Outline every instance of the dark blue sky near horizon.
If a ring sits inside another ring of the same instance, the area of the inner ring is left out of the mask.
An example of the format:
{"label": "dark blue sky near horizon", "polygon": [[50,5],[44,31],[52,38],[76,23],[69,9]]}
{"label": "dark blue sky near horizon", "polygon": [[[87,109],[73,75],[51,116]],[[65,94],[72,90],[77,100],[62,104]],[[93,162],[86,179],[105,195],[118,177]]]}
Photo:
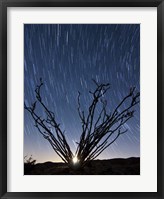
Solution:
{"label": "dark blue sky near horizon", "polygon": [[[73,152],[75,152],[76,144],[79,140],[81,132],[81,124],[77,110],[77,99],[78,91],[81,91],[81,107],[86,113],[92,100],[89,90],[95,90],[95,85],[92,80],[93,79],[100,83],[110,83],[111,87],[105,97],[108,103],[107,107],[109,112],[113,110],[123,98],[128,94],[130,87],[135,86],[137,91],[140,91],[140,24],[24,24],[24,100],[29,105],[35,101],[35,97],[34,90],[39,81],[40,77],[42,77],[44,84],[41,92],[43,100],[49,109],[54,112],[57,122],[61,124],[61,128],[66,131],[66,137],[70,145]],[[125,126],[129,131],[123,135],[100,155],[97,159],[123,158],[140,156],[140,108],[139,104],[134,109],[136,110],[133,118],[128,121]],[[25,109],[24,114],[24,155],[32,156],[37,162],[54,161],[61,161],[50,145],[37,130],[34,126],[34,122],[29,113]],[[37,109],[39,114],[44,116],[44,112],[39,106]]]}

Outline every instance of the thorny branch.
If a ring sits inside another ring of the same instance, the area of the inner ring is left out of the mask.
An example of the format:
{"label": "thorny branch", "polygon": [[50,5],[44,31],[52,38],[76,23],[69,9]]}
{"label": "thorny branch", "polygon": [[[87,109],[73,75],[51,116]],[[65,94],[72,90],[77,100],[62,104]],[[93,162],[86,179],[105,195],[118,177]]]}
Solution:
{"label": "thorny branch", "polygon": [[[134,113],[133,107],[139,103],[140,93],[135,91],[135,87],[131,88],[129,94],[125,96],[113,111],[109,113],[107,111],[107,102],[103,97],[110,88],[110,84],[99,84],[94,80],[93,80],[97,88],[93,91],[89,91],[93,99],[88,109],[88,113],[86,115],[81,108],[80,99],[81,94],[82,93],[78,92],[78,97],[77,101],[78,105],[77,109],[81,121],[82,127],[82,131],[75,155],[78,159],[81,167],[85,165],[85,163],[98,157],[102,152],[119,138],[119,136],[126,133],[128,129],[124,129],[124,125],[129,119],[133,117]],[[72,160],[74,156],[70,148],[63,131],[61,130],[60,125],[55,118],[55,114],[47,108],[42,99],[41,94],[41,89],[43,85],[42,79],[40,77],[40,84],[36,86],[35,93],[36,100],[29,108],[25,103],[25,108],[31,115],[35,123],[35,126],[45,139],[47,139],[54,150],[66,164],[72,165]],[[40,104],[44,110],[46,114],[46,118],[42,119],[43,118],[36,113],[36,104]],[[97,115],[96,109],[101,103],[101,109]],[[54,128],[53,134],[51,128]]]}
{"label": "thorny branch", "polygon": [[[35,123],[35,126],[38,130],[43,136],[44,138],[48,140],[54,150],[60,157],[64,162],[69,163],[72,161],[73,155],[69,146],[66,140],[66,138],[63,131],[60,128],[60,124],[56,122],[55,116],[53,112],[48,109],[42,100],[41,93],[41,89],[43,85],[42,79],[40,79],[40,84],[36,86],[35,92],[36,100],[31,106],[32,107],[28,107],[25,103],[24,105],[25,109],[30,113]],[[39,103],[45,111],[47,118],[42,119],[42,117],[37,114],[36,111],[36,104]],[[54,130],[54,132],[52,134],[51,128],[55,129]]]}
{"label": "thorny branch", "polygon": [[[127,129],[125,130],[122,129],[123,125],[131,118],[133,117],[134,113],[132,109],[135,105],[139,103],[139,99],[140,93],[135,91],[135,87],[131,88],[129,94],[123,98],[116,108],[115,108],[113,112],[108,114],[107,111],[107,100],[102,100],[102,96],[109,90],[111,84],[98,84],[95,80],[96,88],[93,92],[89,91],[93,98],[93,100],[89,108],[88,114],[85,117],[84,111],[81,110],[80,97],[80,92],[78,95],[78,112],[81,120],[82,126],[82,133],[77,147],[76,154],[78,158],[82,163],[82,164],[90,160],[92,160],[99,156],[102,152],[114,142],[118,139],[119,136],[127,132]],[[101,102],[102,108],[98,115],[96,120],[96,108]]]}

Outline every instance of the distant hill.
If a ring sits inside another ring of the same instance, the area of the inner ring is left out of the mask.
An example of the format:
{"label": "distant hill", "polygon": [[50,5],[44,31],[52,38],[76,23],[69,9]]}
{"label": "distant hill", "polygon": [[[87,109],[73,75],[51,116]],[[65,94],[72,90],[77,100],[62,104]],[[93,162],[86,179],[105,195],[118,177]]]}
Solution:
{"label": "distant hill", "polygon": [[51,162],[39,163],[35,165],[32,165],[24,164],[24,174],[27,175],[140,175],[140,158],[138,157],[132,157],[125,159],[121,158],[105,160],[94,160],[89,162],[83,169],[74,171],[67,166],[67,164],[63,163],[55,163]]}

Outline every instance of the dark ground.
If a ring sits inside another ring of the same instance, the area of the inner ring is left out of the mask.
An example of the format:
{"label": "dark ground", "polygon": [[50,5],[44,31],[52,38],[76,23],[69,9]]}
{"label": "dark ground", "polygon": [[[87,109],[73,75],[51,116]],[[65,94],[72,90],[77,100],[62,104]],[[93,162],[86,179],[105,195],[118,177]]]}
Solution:
{"label": "dark ground", "polygon": [[124,159],[120,158],[119,159],[101,160],[96,160],[92,161],[83,168],[84,169],[78,170],[73,170],[68,167],[65,163],[56,163],[50,162],[40,163],[33,165],[24,164],[24,169],[25,175],[140,175],[140,158],[131,157],[131,158]]}

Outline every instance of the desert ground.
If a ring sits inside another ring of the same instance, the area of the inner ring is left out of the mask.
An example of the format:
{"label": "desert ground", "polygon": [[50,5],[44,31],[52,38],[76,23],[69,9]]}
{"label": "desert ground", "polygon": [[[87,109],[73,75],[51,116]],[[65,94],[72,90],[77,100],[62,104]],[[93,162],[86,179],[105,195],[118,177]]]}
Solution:
{"label": "desert ground", "polygon": [[140,175],[140,158],[138,157],[133,157],[125,159],[121,158],[105,160],[95,160],[91,161],[83,168],[79,170],[73,170],[69,168],[67,164],[63,163],[56,163],[52,162],[38,163],[34,165],[24,164],[24,175]]}

